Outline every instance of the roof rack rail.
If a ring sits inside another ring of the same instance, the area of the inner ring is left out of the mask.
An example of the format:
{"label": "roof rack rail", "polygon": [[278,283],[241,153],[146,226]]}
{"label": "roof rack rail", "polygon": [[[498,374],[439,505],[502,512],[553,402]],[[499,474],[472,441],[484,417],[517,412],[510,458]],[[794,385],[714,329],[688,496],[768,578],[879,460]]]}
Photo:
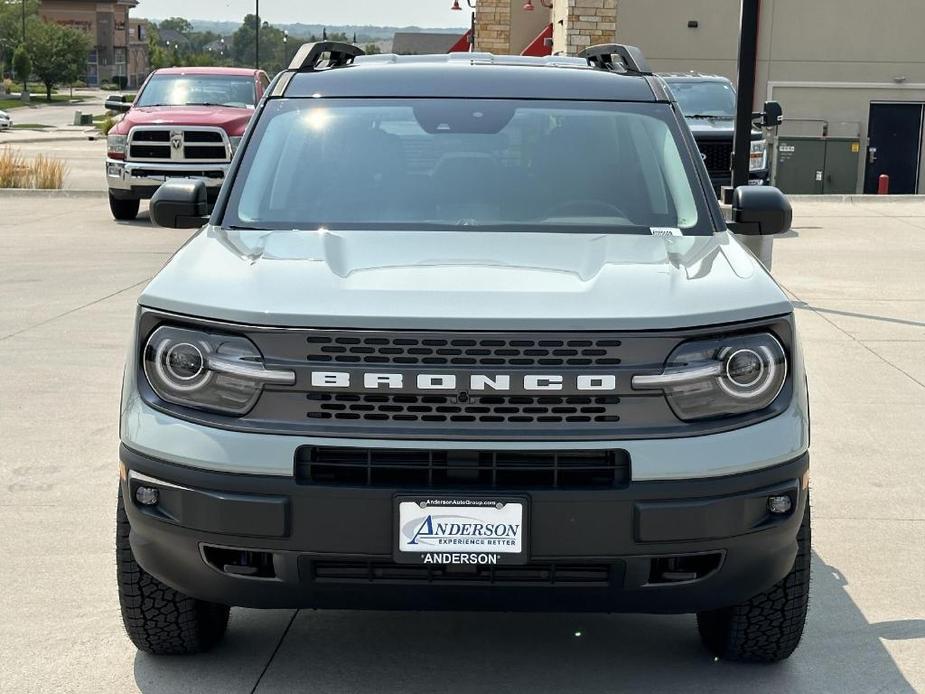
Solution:
{"label": "roof rack rail", "polygon": [[613,59],[615,55],[619,57],[626,72],[642,75],[652,75],[652,70],[640,48],[634,46],[619,44],[601,44],[588,47],[579,53],[578,57],[586,59],[589,66],[614,71],[616,67]]}
{"label": "roof rack rail", "polygon": [[290,64],[289,69],[294,71],[307,72],[318,70],[326,53],[329,57],[322,69],[341,67],[353,63],[356,57],[365,55],[365,51],[357,46],[347,43],[327,41],[302,44]]}

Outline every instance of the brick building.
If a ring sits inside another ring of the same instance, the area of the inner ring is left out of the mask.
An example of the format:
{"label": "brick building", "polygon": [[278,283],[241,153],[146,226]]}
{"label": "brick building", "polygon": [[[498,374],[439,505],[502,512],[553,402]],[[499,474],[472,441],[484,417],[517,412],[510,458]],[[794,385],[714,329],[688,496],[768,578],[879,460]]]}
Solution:
{"label": "brick building", "polygon": [[553,53],[573,55],[589,45],[615,41],[617,0],[497,0],[477,0],[475,27],[475,50],[502,54],[520,54],[541,55]]}
{"label": "brick building", "polygon": [[88,57],[88,66],[85,81],[93,86],[123,78],[128,87],[137,87],[148,73],[148,58],[146,29],[143,21],[129,18],[129,12],[138,5],[138,0],[41,0],[39,12],[42,19],[83,31],[91,37],[93,45]]}

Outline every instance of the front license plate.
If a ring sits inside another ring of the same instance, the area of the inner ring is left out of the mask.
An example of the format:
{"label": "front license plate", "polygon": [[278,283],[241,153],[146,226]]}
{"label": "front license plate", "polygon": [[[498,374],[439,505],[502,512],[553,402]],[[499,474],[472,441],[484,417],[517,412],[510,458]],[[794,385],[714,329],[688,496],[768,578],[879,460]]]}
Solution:
{"label": "front license plate", "polygon": [[488,566],[500,564],[521,564],[527,562],[526,521],[526,499],[519,497],[396,497],[396,520],[394,558],[397,563],[467,566]]}

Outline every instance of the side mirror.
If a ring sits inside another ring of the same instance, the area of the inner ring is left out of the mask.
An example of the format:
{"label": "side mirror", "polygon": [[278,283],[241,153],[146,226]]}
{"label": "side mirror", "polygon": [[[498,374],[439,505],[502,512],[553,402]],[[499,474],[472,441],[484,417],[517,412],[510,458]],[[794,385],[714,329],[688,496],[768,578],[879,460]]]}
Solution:
{"label": "side mirror", "polygon": [[767,186],[740,186],[734,190],[732,206],[732,221],[729,225],[730,230],[737,234],[748,235],[773,235],[789,231],[791,227],[793,214],[790,202],[778,188]]}
{"label": "side mirror", "polygon": [[760,121],[760,126],[764,128],[775,128],[780,126],[783,122],[783,111],[781,105],[775,101],[769,101],[764,103],[764,108],[762,113],[756,114],[756,118]]}
{"label": "side mirror", "polygon": [[150,216],[156,225],[168,228],[184,229],[202,227],[208,220],[209,212],[206,184],[200,180],[170,180],[165,183],[155,192],[150,204]]}
{"label": "side mirror", "polygon": [[127,100],[124,95],[110,95],[106,100],[104,105],[107,110],[125,113],[132,107],[132,102]]}

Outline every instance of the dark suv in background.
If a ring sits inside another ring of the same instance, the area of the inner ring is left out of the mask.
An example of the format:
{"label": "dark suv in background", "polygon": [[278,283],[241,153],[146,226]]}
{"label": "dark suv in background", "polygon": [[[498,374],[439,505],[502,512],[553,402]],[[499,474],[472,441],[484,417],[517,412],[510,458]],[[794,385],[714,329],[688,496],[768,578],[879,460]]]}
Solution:
{"label": "dark suv in background", "polygon": [[[731,81],[721,76],[692,73],[661,75],[671,90],[695,138],[715,190],[718,195],[722,187],[731,185],[731,160],[733,149],[736,107],[736,91]],[[753,130],[750,156],[749,185],[768,185],[770,171],[767,139],[761,130]]]}

